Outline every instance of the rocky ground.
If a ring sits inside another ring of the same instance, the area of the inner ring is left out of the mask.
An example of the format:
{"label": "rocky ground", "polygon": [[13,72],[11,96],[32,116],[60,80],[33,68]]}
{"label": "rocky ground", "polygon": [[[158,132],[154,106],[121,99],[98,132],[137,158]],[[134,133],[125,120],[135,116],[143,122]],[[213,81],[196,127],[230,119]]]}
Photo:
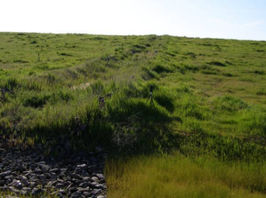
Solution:
{"label": "rocky ground", "polygon": [[62,150],[66,151],[58,158],[48,157],[43,155],[41,145],[39,149],[22,149],[14,147],[9,147],[4,144],[2,139],[0,142],[0,192],[4,192],[6,191],[14,193],[13,195],[23,195],[26,197],[30,196],[35,197],[65,197],[80,198],[84,197],[99,198],[105,198],[107,190],[105,178],[103,174],[103,171],[106,154],[100,148],[96,148],[95,152],[85,153],[80,153],[68,152],[65,144]]}

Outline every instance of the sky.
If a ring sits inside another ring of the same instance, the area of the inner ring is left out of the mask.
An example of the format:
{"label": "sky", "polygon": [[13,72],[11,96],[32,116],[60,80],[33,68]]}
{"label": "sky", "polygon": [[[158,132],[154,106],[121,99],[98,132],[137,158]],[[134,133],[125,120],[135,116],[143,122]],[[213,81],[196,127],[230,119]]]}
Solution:
{"label": "sky", "polygon": [[0,0],[0,32],[30,32],[53,33],[82,33],[108,35],[145,35],[150,34],[179,36],[209,38],[219,38],[249,40],[266,40],[266,0],[133,0],[31,0]]}

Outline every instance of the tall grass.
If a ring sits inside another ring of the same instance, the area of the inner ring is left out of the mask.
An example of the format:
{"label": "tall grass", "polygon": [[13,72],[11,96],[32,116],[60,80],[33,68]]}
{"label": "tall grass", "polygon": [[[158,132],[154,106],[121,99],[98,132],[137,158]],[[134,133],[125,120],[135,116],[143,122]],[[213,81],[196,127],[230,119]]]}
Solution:
{"label": "tall grass", "polygon": [[266,168],[264,164],[249,163],[225,163],[213,158],[207,156],[191,159],[187,158],[177,153],[172,155],[154,156],[142,156],[133,158],[128,160],[108,161],[105,168],[105,173],[107,176],[108,190],[108,197],[141,197],[170,197],[254,197],[265,197],[266,181],[264,176],[266,173]]}

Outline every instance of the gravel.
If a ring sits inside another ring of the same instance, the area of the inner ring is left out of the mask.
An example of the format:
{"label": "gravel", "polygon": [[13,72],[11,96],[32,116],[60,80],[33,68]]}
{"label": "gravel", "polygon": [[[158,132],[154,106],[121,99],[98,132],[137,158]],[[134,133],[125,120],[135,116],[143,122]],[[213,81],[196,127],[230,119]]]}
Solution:
{"label": "gravel", "polygon": [[20,195],[37,197],[43,194],[52,196],[78,198],[88,197],[95,198],[106,198],[106,194],[107,190],[105,178],[103,174],[103,169],[106,155],[103,149],[99,147],[95,148],[95,152],[83,153],[82,152],[74,153],[67,140],[66,144],[61,146],[59,150],[63,153],[58,154],[59,158],[54,158],[50,156],[45,156],[42,152],[43,148],[40,145],[38,149],[22,149],[11,147],[11,148],[0,142],[0,192],[9,191],[18,196]]}

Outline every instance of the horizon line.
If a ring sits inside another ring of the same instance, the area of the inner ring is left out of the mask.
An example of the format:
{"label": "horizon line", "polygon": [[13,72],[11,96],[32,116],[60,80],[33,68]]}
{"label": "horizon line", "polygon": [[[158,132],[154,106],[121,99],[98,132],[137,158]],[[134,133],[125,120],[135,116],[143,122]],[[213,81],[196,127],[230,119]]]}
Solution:
{"label": "horizon line", "polygon": [[16,33],[35,34],[57,34],[61,35],[66,34],[64,35],[71,34],[83,34],[87,35],[104,36],[148,36],[153,35],[160,36],[164,36],[179,37],[193,39],[205,39],[224,40],[228,40],[245,41],[253,41],[262,42],[266,42],[266,40],[248,39],[227,38],[209,37],[198,37],[182,35],[163,34],[155,34],[151,33],[147,34],[103,34],[99,33],[95,34],[96,33],[80,32],[50,32],[28,31],[1,31],[0,29],[0,33]]}

